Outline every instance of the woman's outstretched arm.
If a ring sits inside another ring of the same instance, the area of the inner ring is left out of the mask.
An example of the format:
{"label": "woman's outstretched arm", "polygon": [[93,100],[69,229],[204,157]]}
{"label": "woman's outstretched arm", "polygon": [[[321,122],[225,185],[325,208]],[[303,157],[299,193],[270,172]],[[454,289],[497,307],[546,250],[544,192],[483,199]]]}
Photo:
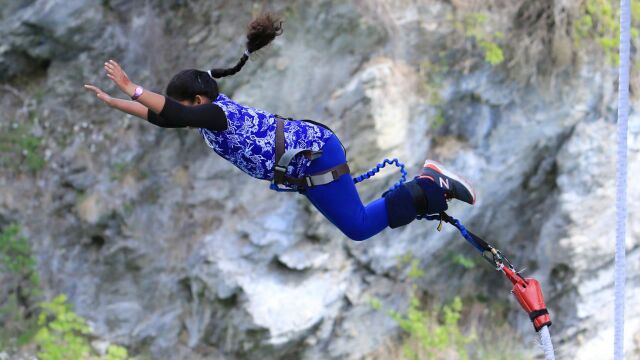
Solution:
{"label": "woman's outstretched arm", "polygon": [[145,106],[135,101],[114,98],[109,95],[96,86],[88,84],[84,86],[87,90],[93,91],[99,99],[111,107],[121,111],[138,117],[144,119],[157,126],[165,128],[182,128],[187,127],[206,128],[212,131],[222,131],[227,129],[227,120],[223,110],[216,105],[210,104],[188,107],[182,105],[174,100],[166,98],[164,109],[158,114],[149,109]]}
{"label": "woman's outstretched arm", "polygon": [[[142,94],[135,101],[141,104],[149,110],[146,119],[159,126],[176,128],[181,127],[185,127],[206,128],[213,131],[223,131],[227,129],[228,125],[226,116],[223,110],[218,106],[214,104],[206,104],[195,106],[186,106],[172,99],[145,89]],[[133,96],[138,85],[134,84],[118,63],[113,60],[110,60],[104,64],[107,75],[116,85],[122,91],[129,96]]]}
{"label": "woman's outstretched arm", "polygon": [[[103,65],[108,77],[115,83],[118,88],[130,97],[133,96],[138,85],[131,82],[128,76],[117,62],[113,60],[109,60]],[[163,109],[165,105],[165,96],[153,92],[149,90],[145,90],[136,100],[150,110],[156,113],[160,113]]]}
{"label": "woman's outstretched arm", "polygon": [[147,120],[148,118],[148,108],[138,102],[115,98],[112,97],[96,86],[87,84],[83,86],[88,90],[93,91],[99,99],[109,106],[121,111],[138,117]]}

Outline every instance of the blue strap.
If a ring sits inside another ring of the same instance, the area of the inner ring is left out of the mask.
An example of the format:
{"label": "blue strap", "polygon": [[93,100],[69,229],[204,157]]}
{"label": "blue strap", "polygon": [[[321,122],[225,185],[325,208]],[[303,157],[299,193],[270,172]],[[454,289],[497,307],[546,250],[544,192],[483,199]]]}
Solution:
{"label": "blue strap", "polygon": [[433,215],[419,216],[416,218],[420,219],[429,220],[444,221],[448,222],[452,225],[457,228],[463,237],[475,248],[482,253],[487,249],[479,243],[473,235],[466,228],[459,220],[455,218],[448,215],[448,219],[444,219],[441,215],[437,214],[438,215]]}

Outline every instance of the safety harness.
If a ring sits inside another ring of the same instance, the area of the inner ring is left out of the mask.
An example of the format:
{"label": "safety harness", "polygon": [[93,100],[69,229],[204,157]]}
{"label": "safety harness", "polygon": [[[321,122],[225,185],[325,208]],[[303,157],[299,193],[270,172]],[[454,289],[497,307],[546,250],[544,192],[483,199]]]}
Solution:
{"label": "safety harness", "polygon": [[[322,172],[298,178],[287,175],[288,166],[296,155],[301,154],[311,160],[316,159],[322,155],[322,151],[316,151],[306,148],[294,148],[285,151],[284,121],[293,120],[290,118],[286,118],[276,115],[275,155],[274,177],[271,185],[271,189],[282,192],[293,191],[302,192],[306,189],[312,187],[327,184],[334,181],[344,174],[349,174],[350,170],[347,163],[343,163],[335,166]],[[311,120],[301,120],[327,129],[334,132],[325,125]],[[293,187],[288,189],[278,185],[283,185]]]}

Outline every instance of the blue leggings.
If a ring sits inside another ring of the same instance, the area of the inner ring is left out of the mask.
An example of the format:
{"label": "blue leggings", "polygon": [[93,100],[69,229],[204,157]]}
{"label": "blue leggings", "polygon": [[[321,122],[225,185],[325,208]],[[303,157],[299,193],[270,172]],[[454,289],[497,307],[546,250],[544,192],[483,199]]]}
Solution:
{"label": "blue leggings", "polygon": [[[353,240],[365,240],[380,232],[389,225],[386,210],[384,198],[379,198],[364,206],[350,174],[344,174],[338,179],[328,184],[312,187],[306,190],[305,194],[310,201],[321,213],[347,236]],[[322,156],[312,161],[307,170],[307,174],[315,174],[326,170],[332,167],[346,162],[346,157],[338,137],[333,134],[322,148]]]}

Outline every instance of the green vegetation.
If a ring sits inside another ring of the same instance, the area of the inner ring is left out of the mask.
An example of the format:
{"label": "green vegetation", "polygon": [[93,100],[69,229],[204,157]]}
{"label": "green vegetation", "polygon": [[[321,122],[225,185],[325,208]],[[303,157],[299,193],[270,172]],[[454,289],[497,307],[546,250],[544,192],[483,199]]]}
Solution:
{"label": "green vegetation", "polygon": [[483,40],[479,42],[479,47],[483,50],[485,57],[486,62],[492,65],[497,65],[503,62],[504,58],[503,51],[497,43]]}
{"label": "green vegetation", "polygon": [[390,315],[409,336],[409,340],[403,345],[403,352],[408,359],[433,359],[443,351],[450,350],[457,352],[458,358],[463,360],[468,358],[465,346],[470,340],[463,335],[458,324],[461,316],[462,306],[462,301],[456,297],[451,304],[443,306],[440,310],[434,309],[424,309],[422,302],[413,294],[410,299],[410,303],[406,314],[390,311]]}
{"label": "green vegetation", "polygon": [[444,116],[444,111],[442,108],[442,98],[440,93],[444,76],[448,68],[444,60],[444,54],[441,54],[439,63],[433,63],[428,59],[421,62],[418,71],[423,80],[421,83],[421,91],[426,94],[428,104],[432,106],[436,109],[436,114],[431,122],[431,129],[436,130],[445,124],[446,120]]}
{"label": "green vegetation", "polygon": [[32,254],[30,245],[26,238],[20,235],[20,227],[15,223],[5,227],[0,234],[0,270],[4,273],[15,279],[15,290],[22,299],[32,299],[40,296],[40,292],[39,288],[40,282],[36,268],[36,262]]}
{"label": "green vegetation", "polygon": [[441,93],[442,86],[449,70],[455,69],[456,65],[450,65],[447,56],[452,50],[467,47],[471,41],[474,48],[482,52],[484,62],[494,66],[504,63],[505,57],[503,49],[499,43],[504,37],[504,33],[486,31],[488,17],[485,13],[471,12],[458,17],[451,16],[449,19],[456,30],[453,38],[447,49],[439,52],[436,60],[426,59],[419,64],[418,73],[423,80],[421,84],[421,89],[426,95],[426,103],[435,108],[436,113],[431,122],[431,129],[436,130],[443,126],[446,122]]}
{"label": "green vegetation", "polygon": [[[460,297],[455,297],[448,304],[438,305],[435,300],[419,294],[415,281],[425,276],[419,260],[408,253],[398,257],[398,266],[405,271],[410,284],[409,307],[403,312],[385,309],[381,300],[376,298],[369,299],[370,306],[376,311],[384,311],[396,322],[406,335],[402,344],[402,350],[405,357],[411,360],[461,359],[496,360],[510,359],[519,360],[530,359],[520,353],[521,340],[516,336],[503,336],[503,334],[514,332],[506,320],[510,310],[509,302],[504,299],[491,299],[481,296],[467,298],[463,301]],[[492,324],[491,331],[482,330],[477,334],[474,328],[463,330],[461,323],[464,304],[483,308],[481,319]],[[476,266],[475,261],[464,256],[454,257],[454,262],[458,262],[463,266]]]}
{"label": "green vegetation", "polygon": [[66,302],[66,296],[62,294],[57,296],[50,302],[45,302],[40,305],[41,309],[38,320],[39,329],[35,337],[35,341],[41,351],[37,354],[41,360],[91,359],[120,360],[124,360],[129,357],[125,348],[113,345],[109,346],[106,357],[97,357],[91,355],[91,350],[89,339],[91,332],[84,319],[73,312],[71,305]]}
{"label": "green vegetation", "polygon": [[0,165],[18,171],[26,170],[36,172],[44,168],[46,162],[42,154],[42,142],[41,138],[31,135],[28,128],[23,125],[15,124],[8,129],[3,129],[0,135]]}
{"label": "green vegetation", "polygon": [[486,14],[475,12],[464,14],[461,21],[454,22],[454,27],[463,33],[465,37],[472,39],[475,41],[483,52],[485,62],[495,66],[503,62],[504,60],[504,53],[497,41],[503,38],[504,34],[501,32],[487,32],[484,28],[488,19]]}
{"label": "green vegetation", "polygon": [[476,258],[469,257],[461,254],[456,253],[452,255],[452,262],[457,265],[461,266],[464,268],[468,270],[475,268],[477,264],[477,262]]}
{"label": "green vegetation", "polygon": [[[581,47],[585,39],[593,39],[600,47],[604,53],[608,62],[615,64],[619,64],[619,56],[618,51],[620,36],[619,8],[614,7],[614,1],[608,0],[584,0],[581,7],[581,15],[574,23],[574,44],[577,48]],[[637,23],[640,18],[640,0],[631,0],[632,17],[631,34],[632,38],[637,38],[640,34],[640,28]]]}
{"label": "green vegetation", "polygon": [[436,130],[440,128],[446,124],[446,121],[443,110],[439,108],[431,123],[431,129]]}
{"label": "green vegetation", "polygon": [[84,320],[72,311],[70,305],[66,303],[66,297],[63,295],[59,295],[50,302],[41,303],[41,312],[38,319],[38,324],[40,327],[36,335],[35,340],[40,349],[38,356],[43,360],[79,359],[90,352],[90,346],[86,336],[90,334],[89,329]]}
{"label": "green vegetation", "polygon": [[36,320],[34,316],[28,316],[26,311],[20,300],[17,293],[14,291],[9,294],[0,307],[0,350],[16,348],[24,346],[31,342],[38,328]]}
{"label": "green vegetation", "polygon": [[33,314],[35,310],[35,299],[40,296],[39,286],[40,282],[36,269],[36,262],[32,255],[30,246],[26,238],[20,235],[20,228],[16,223],[5,227],[0,234],[0,271],[3,275],[4,286],[10,287],[7,299],[0,299],[0,348],[6,348],[16,346],[21,346],[29,342],[37,330],[37,325]]}
{"label": "green vegetation", "polygon": [[30,246],[26,238],[20,235],[20,227],[15,223],[5,227],[0,234],[0,268],[4,272],[12,273],[21,277],[31,278],[36,286],[39,284],[35,275],[35,260],[32,256]]}
{"label": "green vegetation", "polygon": [[108,347],[106,355],[101,357],[93,354],[90,345],[91,334],[85,320],[73,312],[71,305],[67,303],[65,295],[59,295],[50,302],[37,303],[41,296],[40,283],[36,268],[36,262],[27,239],[20,235],[20,227],[15,223],[4,228],[0,234],[0,269],[3,274],[4,285],[9,284],[13,287],[6,299],[0,299],[0,349],[12,352],[26,346],[31,348],[37,346],[39,360],[50,360],[84,359],[91,360],[124,360],[128,358],[127,349],[113,345]]}
{"label": "green vegetation", "polygon": [[[408,359],[435,359],[437,355],[447,351],[457,353],[459,359],[469,359],[464,346],[471,341],[463,335],[458,323],[461,317],[462,307],[462,300],[456,296],[450,304],[441,307],[433,306],[427,306],[422,303],[421,299],[416,293],[416,285],[412,283],[408,309],[403,313],[393,310],[386,311],[388,314],[408,335],[403,345],[403,352]],[[398,258],[399,265],[403,267],[408,265],[407,276],[410,281],[414,281],[424,276],[424,272],[421,268],[419,259],[414,258],[411,254],[406,254]],[[374,298],[369,300],[373,309],[378,310],[382,309],[382,304],[379,299]]]}

